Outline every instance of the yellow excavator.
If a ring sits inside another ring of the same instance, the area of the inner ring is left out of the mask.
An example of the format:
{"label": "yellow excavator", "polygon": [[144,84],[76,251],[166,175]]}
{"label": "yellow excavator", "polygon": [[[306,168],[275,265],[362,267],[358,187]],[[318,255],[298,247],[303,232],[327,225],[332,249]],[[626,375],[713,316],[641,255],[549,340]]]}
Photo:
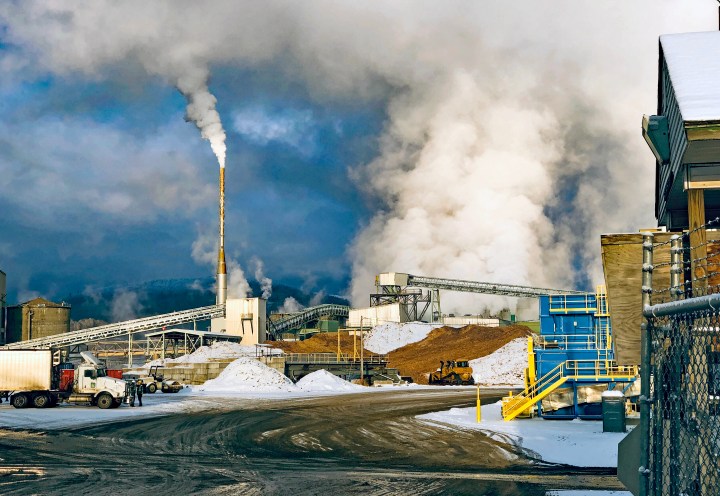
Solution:
{"label": "yellow excavator", "polygon": [[449,360],[440,362],[440,366],[436,371],[429,374],[429,385],[471,385],[475,383],[472,374],[472,370],[467,360]]}

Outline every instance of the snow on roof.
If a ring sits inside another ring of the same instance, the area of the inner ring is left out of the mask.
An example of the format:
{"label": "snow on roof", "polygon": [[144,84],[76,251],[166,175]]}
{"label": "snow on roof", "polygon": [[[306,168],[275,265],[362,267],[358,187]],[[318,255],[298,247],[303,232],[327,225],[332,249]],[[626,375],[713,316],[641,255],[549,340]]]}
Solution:
{"label": "snow on roof", "polygon": [[682,116],[684,121],[707,121],[720,120],[720,31],[662,35],[660,40],[665,60]]}

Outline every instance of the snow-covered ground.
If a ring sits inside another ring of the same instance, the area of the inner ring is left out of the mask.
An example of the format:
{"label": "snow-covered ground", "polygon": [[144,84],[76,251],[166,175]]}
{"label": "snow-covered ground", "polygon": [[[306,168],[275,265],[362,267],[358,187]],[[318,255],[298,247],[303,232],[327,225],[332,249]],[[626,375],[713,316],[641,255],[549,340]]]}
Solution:
{"label": "snow-covered ground", "polygon": [[366,349],[374,353],[385,354],[409,344],[421,341],[426,338],[432,330],[444,326],[441,324],[432,324],[420,322],[402,323],[389,323],[378,325],[366,333],[364,337],[364,344]]}
{"label": "snow-covered ground", "polygon": [[545,496],[633,496],[629,491],[615,491],[593,490],[552,490],[547,492]]}
{"label": "snow-covered ground", "polygon": [[506,422],[501,417],[500,402],[488,405],[483,405],[481,410],[482,418],[481,423],[476,423],[476,408],[454,408],[448,411],[426,414],[417,417],[428,422],[449,424],[465,428],[481,430],[489,436],[504,441],[509,437],[520,446],[535,453],[544,461],[566,464],[579,467],[617,467],[617,445],[625,437],[625,433],[602,433],[602,422],[598,421],[568,420],[545,420],[540,418],[522,419]]}
{"label": "snow-covered ground", "polygon": [[493,353],[484,357],[472,360],[469,363],[473,370],[473,377],[476,384],[484,385],[524,387],[524,371],[527,366],[528,361],[527,356],[527,350],[528,342],[527,338],[519,338],[511,341]]}

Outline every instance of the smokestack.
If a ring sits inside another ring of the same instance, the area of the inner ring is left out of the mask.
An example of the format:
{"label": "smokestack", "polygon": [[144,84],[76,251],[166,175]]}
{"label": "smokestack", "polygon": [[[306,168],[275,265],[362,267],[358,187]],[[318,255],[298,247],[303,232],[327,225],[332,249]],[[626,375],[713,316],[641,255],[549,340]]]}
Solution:
{"label": "smokestack", "polygon": [[224,219],[225,215],[224,208],[225,168],[221,165],[219,179],[219,247],[218,256],[217,279],[217,298],[216,303],[219,305],[225,304],[227,297],[227,275],[225,259],[224,244]]}

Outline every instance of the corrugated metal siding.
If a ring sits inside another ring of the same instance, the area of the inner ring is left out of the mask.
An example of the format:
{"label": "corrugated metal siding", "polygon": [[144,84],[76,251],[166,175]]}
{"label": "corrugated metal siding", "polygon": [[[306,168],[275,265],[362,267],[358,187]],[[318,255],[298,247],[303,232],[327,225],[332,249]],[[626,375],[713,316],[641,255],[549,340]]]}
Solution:
{"label": "corrugated metal siding", "polygon": [[400,323],[408,320],[407,316],[399,303],[395,303],[371,307],[350,310],[347,327],[361,327],[361,316],[363,326],[373,326],[390,322]]}
{"label": "corrugated metal siding", "polygon": [[662,104],[661,115],[665,115],[668,121],[670,152],[670,160],[669,164],[661,166],[658,196],[658,221],[662,223],[668,222],[667,214],[669,210],[677,207],[673,205],[668,205],[668,195],[673,182],[682,178],[682,158],[687,146],[687,139],[684,128],[684,123],[680,111],[667,67],[663,60],[662,67]]}
{"label": "corrugated metal siding", "polygon": [[0,390],[5,391],[30,390],[50,390],[52,378],[52,352],[48,350],[0,350]]}

